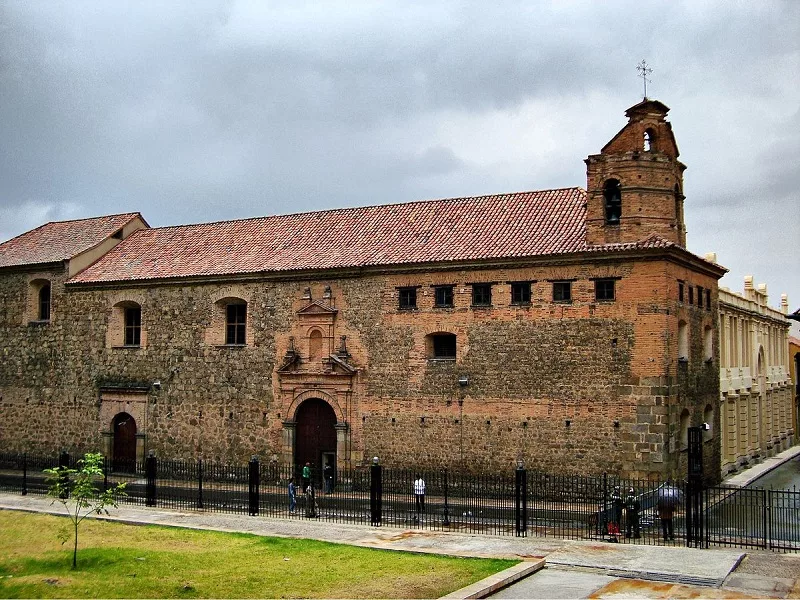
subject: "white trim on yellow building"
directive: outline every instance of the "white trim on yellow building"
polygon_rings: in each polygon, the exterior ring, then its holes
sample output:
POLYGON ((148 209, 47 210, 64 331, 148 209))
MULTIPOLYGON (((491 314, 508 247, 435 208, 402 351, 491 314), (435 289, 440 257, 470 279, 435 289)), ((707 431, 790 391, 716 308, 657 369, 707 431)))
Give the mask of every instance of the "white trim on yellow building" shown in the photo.
POLYGON ((720 415, 721 468, 723 477, 793 445, 795 438, 792 409, 792 386, 789 368, 788 342, 789 328, 787 298, 782 296, 781 311, 767 306, 767 291, 764 283, 754 288, 752 276, 746 276, 743 294, 734 293, 724 287, 719 290, 720 376, 720 415))

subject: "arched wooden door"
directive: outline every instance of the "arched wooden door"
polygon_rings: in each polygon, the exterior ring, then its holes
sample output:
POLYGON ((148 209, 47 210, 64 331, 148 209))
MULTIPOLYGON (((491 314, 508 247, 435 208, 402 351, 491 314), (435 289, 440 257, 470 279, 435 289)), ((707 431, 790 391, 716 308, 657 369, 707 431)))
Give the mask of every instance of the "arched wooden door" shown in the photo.
POLYGON ((113 424, 113 448, 112 467, 114 471, 123 472, 135 472, 136 450, 136 436, 137 430, 136 423, 133 417, 127 413, 119 413, 114 417, 113 424))
POLYGON ((299 407, 296 414, 295 463, 301 467, 307 462, 311 465, 313 479, 319 487, 323 464, 323 455, 336 454, 336 416, 334 410, 324 400, 312 398, 303 402, 299 407))

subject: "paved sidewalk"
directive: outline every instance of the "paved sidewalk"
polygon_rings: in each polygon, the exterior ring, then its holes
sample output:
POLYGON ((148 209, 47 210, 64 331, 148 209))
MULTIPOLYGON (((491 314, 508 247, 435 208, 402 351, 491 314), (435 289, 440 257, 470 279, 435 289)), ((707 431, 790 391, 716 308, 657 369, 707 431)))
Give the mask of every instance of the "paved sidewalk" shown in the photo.
POLYGON ((722 484, 731 486, 744 487, 752 483, 762 476, 768 473, 799 454, 800 454, 800 444, 790 448, 764 460, 724 480, 722 484))
MULTIPOLYGON (((367 547, 462 556, 515 558, 530 561, 545 559, 547 565, 556 568, 578 568, 611 577, 704 586, 720 587, 745 554, 740 550, 706 550, 678 547, 661 547, 530 537, 526 538, 502 537, 401 529, 332 523, 313 519, 292 520, 198 511, 175 511, 122 505, 103 519, 138 524, 151 524, 275 536, 308 538, 367 547)), ((53 505, 46 497, 0 493, 0 509, 63 514, 58 505, 53 505)))

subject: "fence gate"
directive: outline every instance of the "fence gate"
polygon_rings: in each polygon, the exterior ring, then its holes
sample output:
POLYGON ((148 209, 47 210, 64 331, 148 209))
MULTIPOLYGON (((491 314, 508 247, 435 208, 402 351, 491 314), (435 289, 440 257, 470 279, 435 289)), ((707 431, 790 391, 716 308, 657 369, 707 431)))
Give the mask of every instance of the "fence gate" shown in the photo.
POLYGON ((702 431, 701 427, 689 427, 688 432, 688 479, 686 489, 686 546, 702 547, 707 546, 707 541, 704 537, 703 492, 703 476, 702 431))

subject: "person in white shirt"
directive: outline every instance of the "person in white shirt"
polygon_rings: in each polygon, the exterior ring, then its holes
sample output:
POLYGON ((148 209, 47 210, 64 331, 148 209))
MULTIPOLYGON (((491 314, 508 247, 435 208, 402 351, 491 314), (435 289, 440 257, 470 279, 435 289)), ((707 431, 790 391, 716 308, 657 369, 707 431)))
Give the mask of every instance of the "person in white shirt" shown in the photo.
POLYGON ((416 513, 424 513, 425 489, 425 482, 421 475, 417 475, 417 477, 413 484, 414 488, 414 492, 416 503, 416 513))

